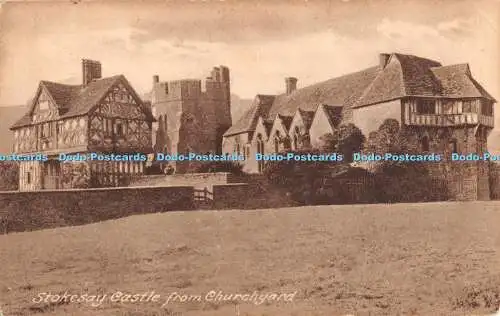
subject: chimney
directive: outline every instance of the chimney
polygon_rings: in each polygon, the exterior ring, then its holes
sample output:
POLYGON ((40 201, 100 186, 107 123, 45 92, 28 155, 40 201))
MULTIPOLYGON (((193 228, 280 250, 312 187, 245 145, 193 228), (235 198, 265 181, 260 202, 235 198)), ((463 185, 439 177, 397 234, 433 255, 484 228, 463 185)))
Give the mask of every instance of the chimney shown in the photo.
POLYGON ((293 92, 297 87, 297 83, 298 79, 294 77, 287 77, 286 79, 285 77, 286 89, 286 94, 289 94, 293 92))
POLYGON ((384 69, 386 66, 389 60, 390 56, 390 54, 381 53, 379 56, 379 65, 381 69, 384 69))
POLYGON ((101 63, 97 61, 85 59, 82 59, 82 71, 83 79, 82 84, 85 86, 89 84, 91 82, 96 79, 100 79, 102 75, 101 68, 101 63))
POLYGON ((159 75, 154 75, 153 78, 153 85, 157 83, 159 83, 159 75))

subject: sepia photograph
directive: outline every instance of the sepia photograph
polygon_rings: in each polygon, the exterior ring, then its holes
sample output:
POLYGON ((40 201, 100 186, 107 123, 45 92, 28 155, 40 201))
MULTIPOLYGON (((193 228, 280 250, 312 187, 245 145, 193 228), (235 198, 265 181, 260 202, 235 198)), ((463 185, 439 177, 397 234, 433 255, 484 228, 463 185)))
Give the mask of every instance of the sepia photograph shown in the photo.
POLYGON ((500 92, 500 1, 494 0, 123 0, 0 1, 0 316, 54 315, 99 316, 253 316, 500 315, 500 117, 495 115, 500 92))

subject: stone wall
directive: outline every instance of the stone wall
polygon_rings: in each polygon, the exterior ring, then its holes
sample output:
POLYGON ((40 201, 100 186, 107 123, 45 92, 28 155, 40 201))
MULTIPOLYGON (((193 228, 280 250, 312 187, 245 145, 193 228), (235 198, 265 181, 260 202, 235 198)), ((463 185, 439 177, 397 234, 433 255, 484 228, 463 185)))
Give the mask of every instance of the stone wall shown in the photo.
POLYGON ((49 191, 21 192, 0 192, 0 233, 28 231, 66 226, 80 225, 128 216, 130 215, 179 210, 190 210, 194 208, 193 201, 193 187, 184 186, 185 187, 126 188, 84 189, 49 191))
POLYGON ((234 183, 230 184, 213 185, 213 209, 254 209, 275 208, 293 206, 296 204, 286 195, 286 192, 275 187, 271 188, 263 183, 234 183))
MULTIPOLYGON (((186 154, 190 152, 201 153, 221 153, 222 135, 232 125, 230 107, 230 82, 229 69, 223 66, 213 68, 210 76, 204 80, 204 88, 201 80, 179 80, 167 82, 159 82, 159 77, 155 77, 152 92, 152 106, 157 116, 166 116, 167 135, 171 145, 166 152, 186 154)), ((195 171, 202 163, 194 161, 170 162, 175 168, 177 173, 183 173, 195 171)))
POLYGON ((490 195, 491 199, 494 200, 500 200, 500 163, 492 163, 490 164, 489 173, 490 195))
POLYGON ((167 175, 148 175, 137 179, 129 185, 130 187, 153 186, 178 186, 191 185, 197 187, 210 187, 215 184, 219 184, 238 183, 247 182, 248 177, 244 176, 240 176, 225 172, 216 172, 212 173, 191 173, 167 175))

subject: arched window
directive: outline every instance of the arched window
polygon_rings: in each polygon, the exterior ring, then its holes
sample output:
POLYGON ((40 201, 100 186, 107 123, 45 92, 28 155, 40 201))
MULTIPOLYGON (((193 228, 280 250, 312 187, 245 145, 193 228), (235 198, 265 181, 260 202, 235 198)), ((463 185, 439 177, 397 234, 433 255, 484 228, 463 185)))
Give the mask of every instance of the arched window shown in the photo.
POLYGON ((424 152, 428 152, 429 150, 429 138, 428 136, 424 136, 422 139, 421 143, 422 147, 422 151, 424 152))
POLYGON ((279 149, 280 137, 280 132, 278 131, 276 131, 274 141, 274 145, 275 153, 278 153, 280 148, 279 149))

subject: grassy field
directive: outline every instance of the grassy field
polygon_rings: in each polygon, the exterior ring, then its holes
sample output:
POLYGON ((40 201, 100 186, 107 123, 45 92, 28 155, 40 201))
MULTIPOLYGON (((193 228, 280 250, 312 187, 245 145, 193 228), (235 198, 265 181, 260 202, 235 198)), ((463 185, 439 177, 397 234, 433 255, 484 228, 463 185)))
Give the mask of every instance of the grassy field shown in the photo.
POLYGON ((223 315, 297 315, 483 315, 492 313, 500 306, 500 203, 494 202, 382 205, 328 206, 249 211, 225 211, 177 212, 136 216, 90 225, 0 236, 0 306, 5 316, 20 315, 150 315, 202 316, 223 315), (210 300, 204 296, 212 290, 230 294, 252 295, 287 294, 287 301, 269 298, 261 304, 243 296, 237 297, 237 302, 222 299, 210 300), (75 295, 74 299, 85 298, 86 302, 65 301, 37 303, 49 293, 75 295), (154 291, 158 297, 143 297, 141 301, 117 301, 117 292, 133 295, 154 291), (107 295, 99 302, 85 295, 107 295))

